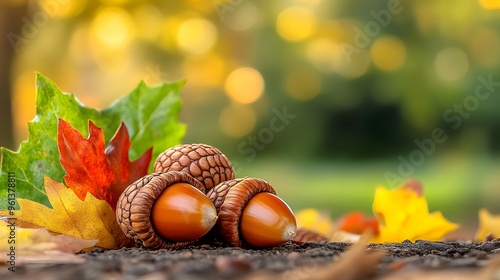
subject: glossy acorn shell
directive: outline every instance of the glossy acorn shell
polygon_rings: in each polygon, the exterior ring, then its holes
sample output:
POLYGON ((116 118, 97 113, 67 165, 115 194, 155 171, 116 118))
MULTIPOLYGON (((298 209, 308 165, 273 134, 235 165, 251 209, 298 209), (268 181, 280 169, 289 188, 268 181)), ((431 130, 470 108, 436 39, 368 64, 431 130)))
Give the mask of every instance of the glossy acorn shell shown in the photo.
POLYGON ((297 230, 296 221, 293 213, 289 206, 280 198, 273 194, 265 192, 261 192, 252 197, 244 208, 241 216, 239 225, 241 235, 245 242, 256 247, 271 247, 280 246, 291 240, 294 236, 297 230))
POLYGON ((134 241, 136 245, 151 249, 179 249, 196 243, 196 241, 178 242, 164 238, 156 233, 151 218, 151 213, 153 204, 166 188, 177 183, 186 183, 196 188, 204 193, 205 189, 203 184, 186 173, 173 171, 166 173, 158 172, 144 176, 133 183, 126 188, 118 200, 116 211, 116 218, 121 229, 127 237, 134 241))
POLYGON ((217 219, 217 215, 216 210, 212 202, 201 191, 186 183, 175 183, 164 190, 156 200, 153 205, 151 219, 156 233, 164 238, 174 241, 183 242, 197 240, 206 234, 214 226, 217 219))
MULTIPOLYGON (((218 219, 214 229, 219 239, 229 245, 237 247, 244 247, 248 246, 265 247, 269 245, 267 240, 258 245, 250 244, 244 240, 240 230, 240 221, 245 208, 250 200, 256 195, 263 192, 269 193, 275 195, 276 193, 272 186, 264 180, 256 178, 240 178, 221 183, 210 190, 207 194, 214 204, 218 213, 218 219)), ((268 239, 276 240, 274 234, 268 239)), ((294 217, 287 220, 295 220, 294 217)))
POLYGON ((188 173, 203 184, 207 191, 222 182, 234 179, 235 173, 231 163, 227 157, 218 149, 209 145, 203 144, 181 144, 168 149, 160 154, 155 161, 154 168, 155 172, 162 171, 160 172, 180 171, 188 173))

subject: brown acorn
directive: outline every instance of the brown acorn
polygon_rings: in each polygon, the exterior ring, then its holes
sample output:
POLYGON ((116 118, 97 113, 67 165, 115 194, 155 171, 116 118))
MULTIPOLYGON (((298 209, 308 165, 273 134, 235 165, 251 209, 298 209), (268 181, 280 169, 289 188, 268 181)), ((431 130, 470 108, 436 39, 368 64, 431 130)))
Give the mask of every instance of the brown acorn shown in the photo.
POLYGON ((206 194, 213 201, 218 213, 218 218, 215 230, 223 241, 232 246, 241 247, 247 245, 255 247, 272 247, 282 245, 292 239, 296 231, 296 221, 292 211, 288 205, 281 199, 275 195, 275 190, 265 180, 254 178, 242 178, 224 182, 216 186, 206 194))
POLYGON ((234 170, 230 161, 221 151, 214 147, 204 144, 181 144, 168 149, 159 155, 154 164, 154 170, 163 172, 176 171, 180 171, 188 173, 196 179, 203 183, 207 191, 222 182, 234 179, 235 175, 234 170))
POLYGON ((151 249, 172 249, 181 248, 193 244, 213 227, 217 219, 217 214, 214 205, 204 194, 205 190, 203 184, 184 172, 171 171, 167 173, 159 172, 144 176, 127 187, 118 200, 116 211, 117 222, 124 233, 138 245, 151 249))

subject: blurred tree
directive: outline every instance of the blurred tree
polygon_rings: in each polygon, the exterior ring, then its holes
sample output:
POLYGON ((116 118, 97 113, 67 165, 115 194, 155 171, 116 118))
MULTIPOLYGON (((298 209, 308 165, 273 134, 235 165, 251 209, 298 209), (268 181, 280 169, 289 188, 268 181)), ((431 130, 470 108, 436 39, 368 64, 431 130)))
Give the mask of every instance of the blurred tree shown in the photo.
POLYGON ((27 11, 27 1, 0 1, 0 37, 5 39, 0 40, 0 78, 0 109, 0 146, 13 149, 15 147, 13 139, 13 113, 11 108, 12 86, 12 62, 15 54, 15 50, 7 36, 12 33, 16 34, 20 34, 23 22, 21 20, 27 11))

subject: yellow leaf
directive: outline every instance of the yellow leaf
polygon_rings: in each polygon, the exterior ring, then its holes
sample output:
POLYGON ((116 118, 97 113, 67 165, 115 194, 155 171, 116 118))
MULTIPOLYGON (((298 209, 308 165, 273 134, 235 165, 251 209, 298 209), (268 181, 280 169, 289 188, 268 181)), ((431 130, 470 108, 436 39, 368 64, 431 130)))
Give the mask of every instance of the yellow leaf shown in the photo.
POLYGON ((401 242, 407 239, 414 241, 418 239, 434 241, 440 240, 445 234, 457 228, 457 225, 446 220, 440 212, 429 213, 428 207, 426 199, 412 188, 404 186, 391 191, 383 187, 377 187, 373 205, 374 214, 379 222, 380 235, 372 237, 373 242, 378 243, 401 242))
POLYGON ((295 218, 296 216, 297 226, 298 228, 302 228, 312 230, 325 236, 330 237, 333 233, 334 224, 327 214, 321 213, 315 209, 309 208, 300 211, 296 213, 295 218))
POLYGON ((0 240, 6 240, 0 244, 0 260, 10 265, 12 260, 17 265, 24 263, 49 263, 63 263, 84 262, 83 258, 73 255, 83 249, 92 247, 96 244, 97 240, 85 240, 71 236, 65 235, 52 236, 46 228, 30 229, 16 227, 15 220, 11 219, 10 224, 0 220, 0 240))
MULTIPOLYGON (((17 198, 20 209, 15 212, 15 217, 20 225, 36 228, 45 228, 53 233, 68 235, 88 240, 98 239, 96 246, 108 249, 113 249, 122 246, 127 240, 116 221, 115 214, 110 205, 104 200, 98 200, 92 194, 87 193, 84 201, 80 200, 73 191, 62 184, 54 181, 46 176, 45 181, 45 187, 48 198, 53 208, 50 208, 26 199, 17 198)), ((1 211, 0 215, 9 215, 5 211, 1 211)))
POLYGON ((493 215, 483 208, 479 212, 479 226, 478 230, 476 234, 476 241, 484 241, 488 235, 492 234, 496 238, 500 238, 500 215, 493 215))
POLYGON ((15 244, 16 250, 52 249, 56 249, 64 252, 73 253, 79 252, 83 249, 93 247, 97 242, 97 240, 84 240, 76 237, 65 235, 52 235, 47 229, 43 228, 32 229, 20 228, 15 225, 15 220, 11 220, 12 224, 2 221, 0 223, 0 239, 5 240, 12 240, 11 243, 5 242, 0 243, 0 250, 4 251, 9 249, 11 245, 15 244))

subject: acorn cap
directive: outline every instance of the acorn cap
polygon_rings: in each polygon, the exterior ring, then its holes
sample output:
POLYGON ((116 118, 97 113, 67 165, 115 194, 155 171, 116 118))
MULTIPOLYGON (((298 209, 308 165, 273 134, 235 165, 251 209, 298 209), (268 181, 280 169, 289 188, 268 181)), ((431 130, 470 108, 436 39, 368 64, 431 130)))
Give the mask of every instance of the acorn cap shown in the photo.
POLYGON ((181 144, 168 149, 159 155, 155 162, 154 167, 155 172, 159 171, 163 172, 176 171, 180 171, 188 173, 196 179, 203 183, 207 191, 222 182, 234 179, 235 173, 231 163, 227 157, 218 149, 209 145, 203 144, 181 144))
POLYGON ((224 182, 216 186, 209 191, 207 195, 214 204, 218 213, 218 218, 216 226, 219 235, 224 242, 232 246, 241 247, 245 244, 241 237, 239 225, 240 219, 244 208, 252 197, 261 192, 276 193, 272 186, 264 180, 256 178, 249 178, 245 177, 224 182))
POLYGON ((133 183, 126 188, 118 200, 116 211, 116 216, 118 224, 127 237, 133 240, 137 245, 152 249, 176 249, 188 246, 196 243, 196 241, 184 242, 176 242, 164 239, 155 232, 151 220, 151 213, 153 204, 164 190, 170 186, 177 183, 186 183, 196 188, 205 194, 205 188, 202 183, 195 179, 187 173, 174 171, 166 173, 158 172, 144 176, 133 183))

